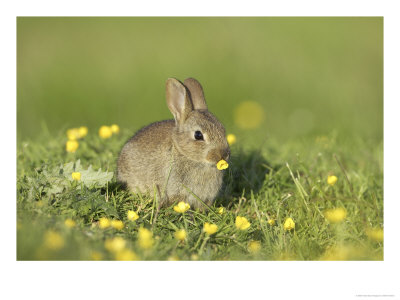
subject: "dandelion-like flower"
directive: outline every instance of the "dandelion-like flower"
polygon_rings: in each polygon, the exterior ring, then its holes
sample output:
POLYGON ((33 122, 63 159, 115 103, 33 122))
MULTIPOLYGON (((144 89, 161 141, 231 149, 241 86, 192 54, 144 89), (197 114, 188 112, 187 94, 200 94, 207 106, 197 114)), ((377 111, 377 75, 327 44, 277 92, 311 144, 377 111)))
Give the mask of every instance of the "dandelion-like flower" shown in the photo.
POLYGON ((45 233, 44 238, 44 246, 49 249, 52 250, 58 250, 64 247, 65 242, 62 236, 58 233, 52 230, 49 230, 45 233))
POLYGON ((88 128, 86 126, 82 126, 79 128, 78 129, 79 138, 82 138, 86 136, 88 132, 88 128))
POLYGON ((99 219, 99 226, 102 230, 103 229, 110 227, 111 223, 109 219, 105 217, 103 217, 99 219))
POLYGON ((218 214, 222 215, 223 214, 227 211, 226 210, 224 207, 219 207, 217 213, 218 211, 218 214))
POLYGON ((229 166, 229 165, 225 160, 221 159, 222 160, 218 161, 217 165, 217 169, 219 170, 223 170, 228 168, 229 166))
POLYGON ((81 173, 79 172, 73 172, 72 175, 71 174, 73 180, 78 181, 81 179, 81 173))
POLYGON ((295 223, 292 218, 287 218, 284 223, 284 229, 288 231, 289 231, 295 228, 295 223))
POLYGON ((215 224, 211 224, 207 222, 205 222, 203 228, 204 232, 205 232, 209 235, 211 235, 217 232, 218 228, 219 227, 215 224))
POLYGON ((68 218, 68 220, 67 218, 64 222, 64 225, 69 228, 75 227, 76 226, 76 222, 73 220, 68 218))
POLYGON ((227 138, 227 141, 229 145, 233 145, 236 141, 236 136, 233 134, 228 134, 226 138, 227 138))
POLYGON ((92 251, 90 256, 92 260, 94 260, 98 261, 102 259, 103 257, 101 253, 96 251, 92 251))
POLYGON ((175 206, 174 207, 174 211, 175 211, 179 213, 184 213, 188 210, 190 209, 190 205, 189 204, 182 201, 181 201, 175 206))
POLYGON ((120 132, 120 129, 118 125, 114 124, 110 126, 112 133, 117 134, 120 132))
POLYGON ((169 256, 167 260, 170 261, 179 261, 179 257, 175 255, 170 255, 172 256, 169 256))
POLYGON ((74 140, 68 140, 66 143, 66 151, 72 153, 76 152, 77 148, 78 150, 79 145, 78 141, 74 140))
POLYGON ((239 127, 243 129, 254 129, 259 127, 264 120, 265 116, 264 110, 262 106, 258 103, 254 101, 244 101, 238 105, 234 112, 234 118, 235 124, 239 127))
POLYGON ((122 230, 124 227, 124 225, 122 221, 118 220, 111 220, 111 227, 112 227, 118 230, 122 230))
POLYGON ((108 239, 106 240, 104 245, 106 249, 110 252, 115 253, 117 253, 125 248, 126 242, 123 238, 119 237, 115 237, 115 238, 108 239))
POLYGON ((139 217, 139 215, 134 211, 130 210, 127 212, 127 216, 128 220, 132 221, 136 221, 139 217))
POLYGON ((275 220, 271 218, 271 219, 268 220, 267 223, 272 226, 275 225, 275 220))
POLYGON ((251 224, 250 223, 245 217, 237 216, 235 222, 235 226, 240 230, 245 230, 249 228, 251 224))
POLYGON ((80 138, 80 136, 79 129, 75 128, 73 128, 68 130, 67 131, 67 136, 69 140, 75 140, 80 138))
POLYGON ((337 182, 338 178, 334 175, 330 175, 329 177, 328 175, 327 182, 328 184, 332 186, 337 182))
POLYGON ((327 220, 331 223, 338 223, 342 221, 346 218, 347 214, 347 212, 345 208, 340 207, 340 208, 329 209, 324 212, 324 215, 327 220))
POLYGON ((115 255, 115 259, 119 261, 134 261, 138 260, 138 256, 132 250, 126 249, 122 249, 124 250, 118 251, 115 255))
POLYGON ((111 127, 109 126, 104 126, 104 125, 100 127, 99 131, 99 135, 101 138, 106 139, 111 137, 113 132, 112 131, 111 127))
POLYGON ((254 240, 249 242, 248 247, 249 252, 254 253, 258 253, 260 251, 261 247, 261 242, 259 241, 254 241, 254 240))
POLYGON ((198 260, 199 258, 200 257, 196 254, 192 254, 190 258, 192 259, 190 260, 198 260))
POLYGON ((144 249, 150 249, 153 245, 154 241, 153 239, 153 235, 151 231, 145 228, 139 228, 138 235, 139 246, 144 249))
POLYGON ((374 228, 372 229, 368 229, 366 232, 367 235, 369 239, 370 239, 377 242, 381 242, 383 241, 384 235, 383 229, 379 228, 374 228))
POLYGON ((181 229, 177 231, 174 234, 175 238, 180 241, 184 241, 186 238, 187 234, 185 230, 186 229, 181 229))

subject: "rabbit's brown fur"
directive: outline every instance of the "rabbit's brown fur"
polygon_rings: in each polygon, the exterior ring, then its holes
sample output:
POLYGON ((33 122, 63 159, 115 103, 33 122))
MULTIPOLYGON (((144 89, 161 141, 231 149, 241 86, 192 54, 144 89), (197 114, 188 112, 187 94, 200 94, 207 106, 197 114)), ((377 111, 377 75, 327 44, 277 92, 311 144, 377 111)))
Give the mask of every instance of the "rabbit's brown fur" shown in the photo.
POLYGON ((174 78, 169 78, 166 83, 166 92, 167 104, 175 119, 153 123, 139 130, 122 148, 118 161, 118 180, 126 185, 133 192, 154 192, 154 187, 161 198, 161 205, 165 205, 175 201, 186 201, 194 208, 204 208, 202 203, 194 197, 192 193, 208 204, 212 204, 222 185, 223 172, 217 169, 216 164, 220 159, 228 160, 230 153, 223 125, 208 111, 201 86, 195 79, 189 78, 185 80, 183 84, 174 78), (197 131, 201 131, 205 140, 196 140, 193 135, 197 131))

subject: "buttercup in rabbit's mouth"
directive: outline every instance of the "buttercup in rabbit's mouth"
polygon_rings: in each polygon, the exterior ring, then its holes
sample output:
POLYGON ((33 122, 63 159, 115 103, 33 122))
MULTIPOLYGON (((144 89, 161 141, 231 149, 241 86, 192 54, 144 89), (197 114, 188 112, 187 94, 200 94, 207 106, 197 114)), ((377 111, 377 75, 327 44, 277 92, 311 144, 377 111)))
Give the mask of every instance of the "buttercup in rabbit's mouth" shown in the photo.
POLYGON ((224 169, 228 168, 228 162, 230 155, 229 145, 226 139, 226 132, 224 127, 216 117, 208 109, 200 83, 192 78, 187 78, 183 83, 173 77, 166 80, 165 90, 166 94, 166 103, 174 119, 152 123, 138 131, 123 147, 118 158, 118 180, 134 193, 140 192, 159 193, 160 205, 164 206, 176 202, 184 202, 194 209, 204 209, 208 205, 212 205, 222 186, 224 169))
POLYGON ((229 165, 226 161, 222 159, 223 160, 221 160, 216 164, 218 169, 218 170, 222 170, 227 169, 229 165))

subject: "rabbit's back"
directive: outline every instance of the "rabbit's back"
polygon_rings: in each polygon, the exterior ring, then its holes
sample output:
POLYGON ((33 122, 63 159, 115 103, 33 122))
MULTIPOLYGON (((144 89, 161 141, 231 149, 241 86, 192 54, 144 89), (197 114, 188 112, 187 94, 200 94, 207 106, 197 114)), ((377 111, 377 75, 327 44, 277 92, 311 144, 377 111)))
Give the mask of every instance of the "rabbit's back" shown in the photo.
POLYGON ((125 183, 130 190, 134 191, 138 188, 142 192, 153 190, 153 183, 160 183, 164 180, 168 170, 168 165, 167 161, 171 160, 171 156, 172 142, 171 133, 175 123, 173 119, 164 121, 153 123, 141 129, 125 144, 120 153, 118 161, 118 180, 125 183))

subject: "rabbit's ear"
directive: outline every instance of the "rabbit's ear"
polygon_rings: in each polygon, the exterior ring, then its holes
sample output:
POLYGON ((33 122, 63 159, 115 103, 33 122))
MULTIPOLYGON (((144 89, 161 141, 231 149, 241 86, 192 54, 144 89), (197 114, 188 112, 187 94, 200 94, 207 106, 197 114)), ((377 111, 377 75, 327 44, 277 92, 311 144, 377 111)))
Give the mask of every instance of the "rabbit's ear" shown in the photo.
POLYGON ((168 78, 166 82, 166 99, 168 107, 172 114, 173 114, 177 124, 182 124, 186 119, 188 115, 193 109, 193 107, 188 95, 187 91, 185 87, 181 82, 174 78, 168 78))
POLYGON ((184 84, 187 88, 189 90, 192 102, 194 109, 203 109, 207 110, 207 105, 205 100, 204 93, 202 87, 198 81, 196 79, 192 78, 189 78, 185 79, 184 84))

